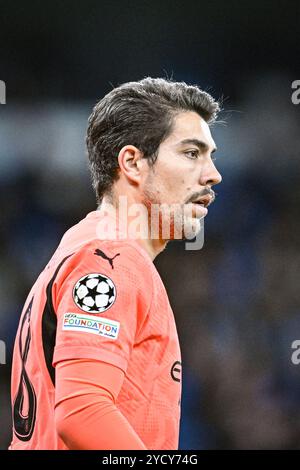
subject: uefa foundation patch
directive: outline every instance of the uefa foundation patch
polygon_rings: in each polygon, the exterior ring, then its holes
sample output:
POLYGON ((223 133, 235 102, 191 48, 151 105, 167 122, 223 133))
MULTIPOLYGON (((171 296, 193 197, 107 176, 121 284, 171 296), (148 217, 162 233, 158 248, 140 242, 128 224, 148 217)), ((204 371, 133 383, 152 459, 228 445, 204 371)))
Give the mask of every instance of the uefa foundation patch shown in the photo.
POLYGON ((120 326, 119 322, 101 317, 90 315, 81 314, 73 313, 65 313, 63 319, 63 324, 62 329, 66 331, 70 331, 85 332, 103 336, 112 339, 117 339, 119 332, 120 326))

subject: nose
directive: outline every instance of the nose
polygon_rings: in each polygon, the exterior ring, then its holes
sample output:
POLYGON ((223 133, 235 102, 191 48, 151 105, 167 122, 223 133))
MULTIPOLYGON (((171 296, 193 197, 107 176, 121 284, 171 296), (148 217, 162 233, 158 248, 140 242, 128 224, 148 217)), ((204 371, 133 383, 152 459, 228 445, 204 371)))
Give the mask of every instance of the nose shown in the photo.
POLYGON ((200 181, 201 185, 206 186, 208 185, 211 186, 221 183, 222 179, 222 177, 220 173, 217 169, 212 160, 210 163, 205 166, 202 170, 200 178, 200 181))

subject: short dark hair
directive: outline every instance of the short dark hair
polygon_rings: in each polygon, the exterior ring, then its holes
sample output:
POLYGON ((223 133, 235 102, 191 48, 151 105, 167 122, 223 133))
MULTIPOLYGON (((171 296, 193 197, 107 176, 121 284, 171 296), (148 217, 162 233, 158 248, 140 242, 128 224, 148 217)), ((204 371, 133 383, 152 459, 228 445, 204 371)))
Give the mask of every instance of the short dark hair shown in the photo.
POLYGON ((118 177, 119 166, 117 156, 122 147, 126 145, 135 145, 149 161, 152 166, 155 162, 158 154, 159 145, 172 131, 172 126, 175 116, 182 111, 195 111, 209 124, 215 121, 220 108, 219 103, 212 98, 208 93, 195 86, 188 85, 184 82, 174 82, 169 79, 148 77, 139 81, 125 83, 113 89, 96 104, 89 118, 86 141, 93 186, 95 190, 98 204, 102 199, 104 194, 111 191, 114 182, 118 177))

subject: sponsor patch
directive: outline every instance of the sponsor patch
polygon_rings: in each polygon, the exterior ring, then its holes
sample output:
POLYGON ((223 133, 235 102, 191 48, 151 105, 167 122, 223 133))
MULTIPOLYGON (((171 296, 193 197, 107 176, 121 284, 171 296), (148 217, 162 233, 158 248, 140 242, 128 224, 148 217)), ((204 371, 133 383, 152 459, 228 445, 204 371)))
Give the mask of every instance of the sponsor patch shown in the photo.
POLYGON ((112 306, 116 299, 116 286, 110 278, 103 274, 95 273, 91 273, 80 278, 76 283, 73 290, 73 298, 76 305, 82 310, 89 313, 101 313, 107 310, 112 306))
POLYGON ((101 317, 90 315, 75 313, 65 313, 63 319, 63 324, 62 329, 66 331, 74 331, 91 333, 96 335, 100 335, 112 339, 117 339, 119 332, 120 327, 120 323, 116 321, 101 317))

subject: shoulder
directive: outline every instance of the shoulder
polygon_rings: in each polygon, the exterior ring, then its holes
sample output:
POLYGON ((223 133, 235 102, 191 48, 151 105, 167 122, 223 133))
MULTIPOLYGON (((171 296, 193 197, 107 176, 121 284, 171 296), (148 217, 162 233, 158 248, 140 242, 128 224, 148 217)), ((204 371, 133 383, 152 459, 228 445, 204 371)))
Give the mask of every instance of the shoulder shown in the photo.
POLYGON ((59 291, 61 287, 71 288, 81 279, 90 276, 103 275, 110 279, 117 287, 118 291, 123 290, 140 293, 143 295, 152 296, 156 269, 148 255, 134 242, 126 240, 104 240, 94 239, 82 244, 81 246, 67 257, 61 268, 56 280, 56 287, 59 291))
POLYGON ((138 244, 129 240, 104 240, 94 239, 82 244, 79 248, 72 253, 70 257, 70 264, 76 264, 80 260, 85 260, 94 264, 96 261, 98 265, 107 266, 114 270, 120 268, 126 268, 132 270, 133 272, 140 271, 144 273, 152 274, 155 269, 153 263, 146 252, 138 246, 138 244))

